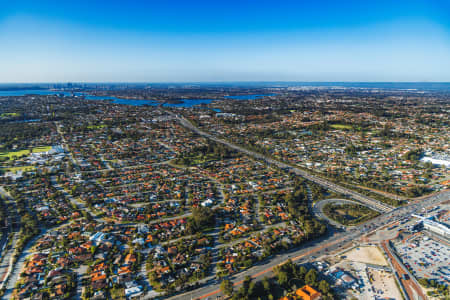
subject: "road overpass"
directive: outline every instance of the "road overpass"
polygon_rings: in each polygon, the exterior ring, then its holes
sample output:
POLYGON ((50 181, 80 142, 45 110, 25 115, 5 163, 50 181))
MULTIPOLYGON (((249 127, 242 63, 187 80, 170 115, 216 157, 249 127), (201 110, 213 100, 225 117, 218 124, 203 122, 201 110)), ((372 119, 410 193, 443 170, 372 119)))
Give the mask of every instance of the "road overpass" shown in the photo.
MULTIPOLYGON (((266 276, 268 277, 273 276, 273 268, 288 261, 289 259, 296 263, 303 263, 337 250, 343 250, 346 245, 359 240, 365 236, 406 217, 410 217, 413 213, 418 212, 425 207, 439 204, 450 200, 450 190, 446 190, 441 193, 435 194, 388 212, 360 225, 351 228, 347 231, 326 236, 306 243, 299 247, 288 252, 277 255, 240 273, 235 274, 229 278, 235 286, 239 286, 247 275, 254 279, 259 280, 266 276)), ((169 299, 177 300, 202 299, 214 299, 221 294, 219 281, 210 280, 194 290, 170 297, 169 299)))

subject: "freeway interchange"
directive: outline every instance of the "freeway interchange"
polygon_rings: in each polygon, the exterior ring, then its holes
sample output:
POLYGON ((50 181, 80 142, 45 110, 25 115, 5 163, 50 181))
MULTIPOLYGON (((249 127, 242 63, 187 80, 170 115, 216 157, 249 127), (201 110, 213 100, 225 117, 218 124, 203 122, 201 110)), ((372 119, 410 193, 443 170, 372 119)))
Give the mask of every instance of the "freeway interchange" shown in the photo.
MULTIPOLYGON (((450 190, 445 191, 431 196, 390 211, 363 224, 351 228, 346 231, 329 235, 325 237, 307 243, 301 247, 276 256, 269 260, 253 267, 230 278, 235 285, 240 285, 246 276, 250 276, 255 279, 260 280, 265 276, 269 277, 273 275, 272 271, 274 267, 285 262, 290 259, 297 263, 302 263, 333 251, 343 249, 349 244, 360 239, 365 236, 400 219, 411 216, 413 213, 421 211, 422 208, 437 204, 450 200, 450 190)), ((203 287, 196 290, 172 297, 169 299, 203 299, 220 295, 220 282, 212 280, 203 287)))
MULTIPOLYGON (((348 196, 383 214, 360 225, 349 228, 342 232, 331 232, 326 236, 310 242, 306 243, 300 247, 285 253, 277 255, 268 260, 256 265, 245 271, 234 275, 228 278, 232 281, 235 286, 241 284, 246 276, 250 276, 255 279, 259 280, 266 276, 271 277, 273 268, 290 260, 298 263, 302 263, 333 251, 346 248, 344 247, 379 229, 419 211, 423 208, 441 203, 450 199, 450 191, 446 190, 440 193, 432 195, 410 203, 402 207, 394 208, 386 204, 341 186, 300 169, 276 160, 221 139, 199 129, 187 120, 181 116, 168 112, 177 118, 180 124, 198 134, 216 142, 223 144, 242 153, 246 154, 256 159, 262 160, 269 164, 275 165, 281 168, 289 170, 328 189, 348 196)), ((198 289, 171 297, 170 299, 211 299, 220 295, 220 281, 212 279, 198 289)))
POLYGON ((319 200, 321 201, 315 203, 313 207, 313 211, 314 215, 321 219, 325 220, 330 224, 338 228, 345 228, 345 226, 344 226, 330 218, 326 215, 323 211, 324 206, 329 203, 336 204, 334 203, 341 204, 359 204, 361 203, 355 201, 344 199, 326 199, 322 200, 319 200))

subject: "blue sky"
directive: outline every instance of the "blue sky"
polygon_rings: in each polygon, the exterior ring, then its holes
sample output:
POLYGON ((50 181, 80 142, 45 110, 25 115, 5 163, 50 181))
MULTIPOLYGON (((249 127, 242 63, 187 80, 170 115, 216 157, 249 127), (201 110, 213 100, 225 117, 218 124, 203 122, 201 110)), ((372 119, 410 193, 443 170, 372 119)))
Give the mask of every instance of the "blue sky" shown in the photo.
POLYGON ((375 1, 255 1, 140 1, 44 1, 12 1, 0 0, 0 82, 90 82, 94 81, 111 82, 125 81, 132 82, 271 81, 450 81, 450 1, 417 0, 375 1))

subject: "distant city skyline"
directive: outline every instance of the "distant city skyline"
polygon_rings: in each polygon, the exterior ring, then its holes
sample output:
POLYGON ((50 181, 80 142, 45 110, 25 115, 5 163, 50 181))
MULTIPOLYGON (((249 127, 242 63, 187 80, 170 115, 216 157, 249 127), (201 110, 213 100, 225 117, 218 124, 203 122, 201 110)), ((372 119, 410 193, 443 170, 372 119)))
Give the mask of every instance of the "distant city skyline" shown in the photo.
POLYGON ((0 83, 33 82, 187 82, 266 81, 313 81, 333 82, 337 81, 380 82, 396 81, 409 82, 450 82, 450 1, 374 1, 370 3, 363 1, 281 1, 227 1, 219 4, 208 1, 166 1, 162 2, 144 1, 44 1, 12 1, 2 4, 0 15, 0 83))

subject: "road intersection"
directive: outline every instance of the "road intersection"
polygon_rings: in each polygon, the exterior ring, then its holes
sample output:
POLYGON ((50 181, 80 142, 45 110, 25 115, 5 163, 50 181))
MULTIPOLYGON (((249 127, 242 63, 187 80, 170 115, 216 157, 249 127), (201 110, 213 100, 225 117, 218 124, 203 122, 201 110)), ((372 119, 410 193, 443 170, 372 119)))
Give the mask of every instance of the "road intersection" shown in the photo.
MULTIPOLYGON (((231 148, 254 158, 290 171, 333 191, 343 194, 383 214, 371 220, 357 226, 347 228, 340 232, 331 232, 326 236, 314 241, 309 242, 298 248, 283 254, 277 255, 243 272, 237 274, 229 278, 235 286, 240 285, 246 276, 250 276, 255 279, 260 279, 264 276, 270 277, 275 266, 282 264, 289 260, 299 263, 304 262, 317 257, 343 248, 347 245, 362 238, 370 233, 374 232, 390 223, 409 216, 425 207, 450 200, 450 192, 449 190, 423 198, 399 208, 394 208, 386 204, 336 184, 330 181, 311 174, 303 170, 265 156, 261 154, 247 149, 216 137, 199 129, 183 117, 169 112, 177 118, 180 124, 198 134, 216 142, 223 144, 231 148)), ((220 295, 220 281, 212 279, 200 288, 193 291, 172 297, 169 299, 202 299, 220 295)))
MULTIPOLYGON (((297 263, 303 263, 334 251, 345 248, 349 244, 362 238, 391 223, 403 218, 408 217, 426 207, 450 200, 450 190, 446 190, 442 192, 416 201, 381 215, 363 224, 350 228, 346 231, 337 233, 309 242, 298 248, 276 256, 243 272, 237 274, 229 278, 236 286, 240 285, 246 276, 250 276, 256 280, 260 280, 265 276, 269 277, 273 275, 273 268, 290 260, 297 263)), ((206 298, 220 295, 220 281, 211 280, 202 287, 193 291, 171 297, 170 299, 206 299, 206 298)))

